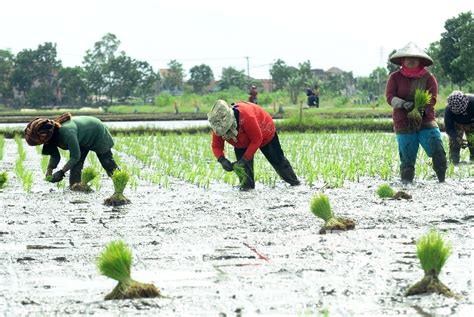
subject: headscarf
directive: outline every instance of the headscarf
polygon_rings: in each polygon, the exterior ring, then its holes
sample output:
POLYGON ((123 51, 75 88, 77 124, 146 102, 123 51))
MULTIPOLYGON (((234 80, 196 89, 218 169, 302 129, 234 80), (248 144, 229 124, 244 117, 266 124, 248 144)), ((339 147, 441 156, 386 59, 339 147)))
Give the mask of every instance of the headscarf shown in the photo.
POLYGON ((71 119, 71 113, 66 113, 58 117, 53 120, 45 118, 40 118, 38 117, 29 122, 24 132, 26 141, 29 145, 34 146, 44 144, 48 142, 52 138, 55 128, 60 128, 61 124, 71 119))
POLYGON ((469 101, 469 99, 467 95, 460 91, 454 91, 448 96, 447 100, 448 108, 455 114, 459 115, 461 114, 466 115, 467 113, 467 109, 469 101))
POLYGON ((223 100, 217 100, 213 106, 210 112, 207 114, 210 125, 216 135, 221 137, 226 140, 232 139, 235 142, 237 142, 237 137, 238 133, 237 128, 237 122, 232 108, 223 100))

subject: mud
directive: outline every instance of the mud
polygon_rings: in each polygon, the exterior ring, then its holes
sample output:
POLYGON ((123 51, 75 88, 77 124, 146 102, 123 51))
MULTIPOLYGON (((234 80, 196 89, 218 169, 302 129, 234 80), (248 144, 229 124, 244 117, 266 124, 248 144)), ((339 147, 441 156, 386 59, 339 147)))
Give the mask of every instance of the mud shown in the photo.
POLYGON ((353 219, 358 223, 356 229, 322 236, 318 232, 323 223, 309 212, 309 203, 314 194, 325 185, 289 187, 281 181, 272 189, 257 182, 255 190, 241 192, 229 185, 214 183, 206 190, 179 180, 171 180, 169 188, 165 189, 142 181, 136 192, 126 188, 125 194, 133 203, 120 207, 107 207, 101 203, 114 192, 112 184, 103 171, 101 192, 86 194, 64 190, 44 181, 34 149, 28 148, 26 167, 34 172, 35 181, 31 193, 24 193, 13 172, 15 158, 13 140, 7 140, 4 160, 0 161, 0 170, 11 170, 9 183, 0 193, 0 307, 5 316, 44 316, 85 314, 99 316, 136 315, 186 316, 312 315, 327 308, 330 316, 367 315, 376 316, 468 316, 474 309, 473 275, 474 179, 448 180, 440 185, 436 180, 418 181, 408 186, 395 181, 389 184, 410 193, 413 200, 381 200, 374 194, 377 186, 386 181, 375 179, 361 179, 359 183, 347 183, 344 188, 323 190, 329 196, 336 215, 353 219), (158 286, 164 298, 104 301, 104 297, 117 283, 100 275, 95 266, 96 258, 108 241, 122 239, 133 249, 132 278, 158 286), (433 227, 438 228, 453 245, 453 253, 439 276, 444 284, 462 298, 454 299, 435 294, 404 297, 406 290, 424 276, 415 253, 415 241, 433 227))

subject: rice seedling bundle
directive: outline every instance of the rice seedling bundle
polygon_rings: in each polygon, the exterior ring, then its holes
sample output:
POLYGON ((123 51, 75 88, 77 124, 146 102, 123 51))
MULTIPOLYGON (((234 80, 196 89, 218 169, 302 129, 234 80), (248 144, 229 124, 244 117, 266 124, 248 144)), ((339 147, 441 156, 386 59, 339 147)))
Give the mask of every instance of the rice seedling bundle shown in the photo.
POLYGON ((123 193, 128 182, 130 178, 130 176, 128 172, 124 170, 117 170, 113 173, 112 178, 114 189, 114 194, 110 197, 105 200, 103 204, 110 206, 118 206, 128 204, 130 203, 130 200, 125 197, 123 193))
POLYGON ((379 186, 377 190, 377 193, 380 198, 393 198, 393 197, 395 194, 395 192, 389 184, 383 184, 379 186))
POLYGON ((81 175, 81 182, 73 185, 71 188, 71 190, 83 192, 92 192, 92 190, 89 183, 92 181, 99 175, 95 168, 91 166, 84 168, 81 175))
POLYGON ((408 113, 409 124, 411 128, 419 129, 420 125, 421 127, 422 117, 421 112, 424 107, 431 102, 432 96, 430 92, 426 90, 420 89, 416 89, 414 99, 414 109, 408 113))
POLYGON ((152 284, 147 284, 136 281, 131 278, 132 251, 130 249, 123 241, 113 241, 108 244, 103 252, 99 256, 97 260, 97 267, 100 273, 103 275, 118 281, 118 283, 112 291, 105 296, 105 300, 124 299, 160 297, 160 290, 152 284))
POLYGON ((439 275, 443 267, 451 254, 451 246, 444 242, 443 238, 436 230, 432 229, 429 233, 424 236, 418 241, 416 246, 417 250, 417 256, 420 261, 421 266, 424 272, 424 276, 422 280, 410 287, 406 293, 406 296, 428 293, 437 293, 449 297, 455 297, 455 294, 439 280, 439 275))
POLYGON ((329 200, 328 196, 324 194, 321 194, 314 196, 311 202, 310 207, 312 213, 326 222, 320 230, 319 234, 324 234, 328 231, 339 230, 347 231, 345 230, 355 229, 355 223, 352 219, 337 217, 334 216, 329 200))
POLYGON ((8 175, 6 171, 4 171, 0 173, 0 189, 4 187, 8 179, 8 175))

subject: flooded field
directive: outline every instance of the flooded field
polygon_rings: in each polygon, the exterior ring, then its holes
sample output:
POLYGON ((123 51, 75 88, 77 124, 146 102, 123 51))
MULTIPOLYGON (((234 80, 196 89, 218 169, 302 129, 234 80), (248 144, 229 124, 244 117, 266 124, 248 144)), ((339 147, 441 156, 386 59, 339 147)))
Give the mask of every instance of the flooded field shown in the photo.
MULTIPOLYGON (((113 191, 111 181, 103 174, 100 191, 88 194, 76 193, 45 182, 41 173, 40 158, 34 148, 26 147, 25 169, 31 171, 34 181, 30 192, 25 192, 20 181, 13 172, 17 155, 14 140, 5 140, 4 157, 0 162, 0 171, 9 170, 10 181, 0 193, 0 306, 5 316, 43 316, 84 314, 102 316, 131 315, 188 316, 244 316, 263 315, 319 316, 325 308, 331 316, 399 316, 470 316, 474 308, 473 276, 474 270, 474 177, 450 178, 443 185, 432 179, 417 180, 413 185, 402 186, 395 177, 389 183, 398 190, 402 189, 413 196, 412 200, 382 200, 375 195, 376 187, 384 181, 377 177, 362 177, 357 181, 346 181, 342 188, 329 188, 320 180, 293 188, 277 180, 274 188, 259 182, 252 192, 240 192, 230 184, 211 181, 207 189, 171 176, 165 188, 140 178, 135 189, 127 188, 125 193, 133 204, 121 207, 106 207, 102 203, 113 191), (117 283, 98 274, 95 264, 96 258, 108 241, 122 239, 133 249, 132 277, 143 282, 153 283, 162 290, 165 298, 116 301, 103 301, 104 297, 117 283), (409 286, 421 279, 423 273, 415 253, 415 241, 431 228, 438 228, 452 244, 453 252, 441 274, 440 279, 462 298, 457 300, 434 295, 405 297, 404 293, 409 286), (357 220, 356 230, 323 235, 318 234, 322 222, 309 212, 309 201, 322 189, 329 197, 336 214, 357 220)), ((126 163, 131 157, 123 155, 122 160, 126 163)))

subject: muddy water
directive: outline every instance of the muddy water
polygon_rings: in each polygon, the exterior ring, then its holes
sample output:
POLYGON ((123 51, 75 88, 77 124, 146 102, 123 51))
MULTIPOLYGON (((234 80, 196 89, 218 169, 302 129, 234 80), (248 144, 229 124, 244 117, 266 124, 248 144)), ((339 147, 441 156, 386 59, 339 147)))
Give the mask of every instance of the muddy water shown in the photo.
MULTIPOLYGON (((118 208, 105 207, 101 202, 113 192, 111 182, 104 177, 101 192, 89 194, 74 193, 42 182, 38 159, 33 149, 28 148, 26 167, 35 171, 36 180, 31 193, 25 194, 12 172, 9 186, 0 191, 0 307, 5 316, 22 315, 42 316, 87 314, 100 316, 131 315, 196 316, 302 315, 309 316, 327 308, 332 316, 364 315, 467 316, 474 309, 473 278, 474 179, 449 181, 440 185, 434 181, 421 181, 405 187, 395 181, 392 185, 398 190, 403 189, 414 196, 411 201, 381 200, 373 194, 380 181, 368 179, 337 189, 325 189, 337 214, 355 219, 358 223, 355 231, 318 235, 321 222, 308 212, 310 198, 324 185, 291 187, 279 182, 274 190, 260 184, 251 192, 241 192, 227 185, 212 184, 207 191, 174 179, 168 189, 141 182, 138 190, 125 192, 133 204, 118 208), (161 288, 167 298, 103 302, 103 297, 114 287, 115 282, 97 274, 94 262, 106 243, 114 239, 124 239, 134 251, 132 277, 143 282, 151 282, 161 288), (461 296, 461 300, 447 299, 436 295, 407 298, 402 295, 407 287, 421 279, 423 274, 415 255, 414 241, 432 227, 437 227, 452 242, 453 252, 441 275, 442 281, 461 296)), ((0 162, 0 170, 12 169, 16 158, 13 140, 7 140, 4 160, 0 162)))

